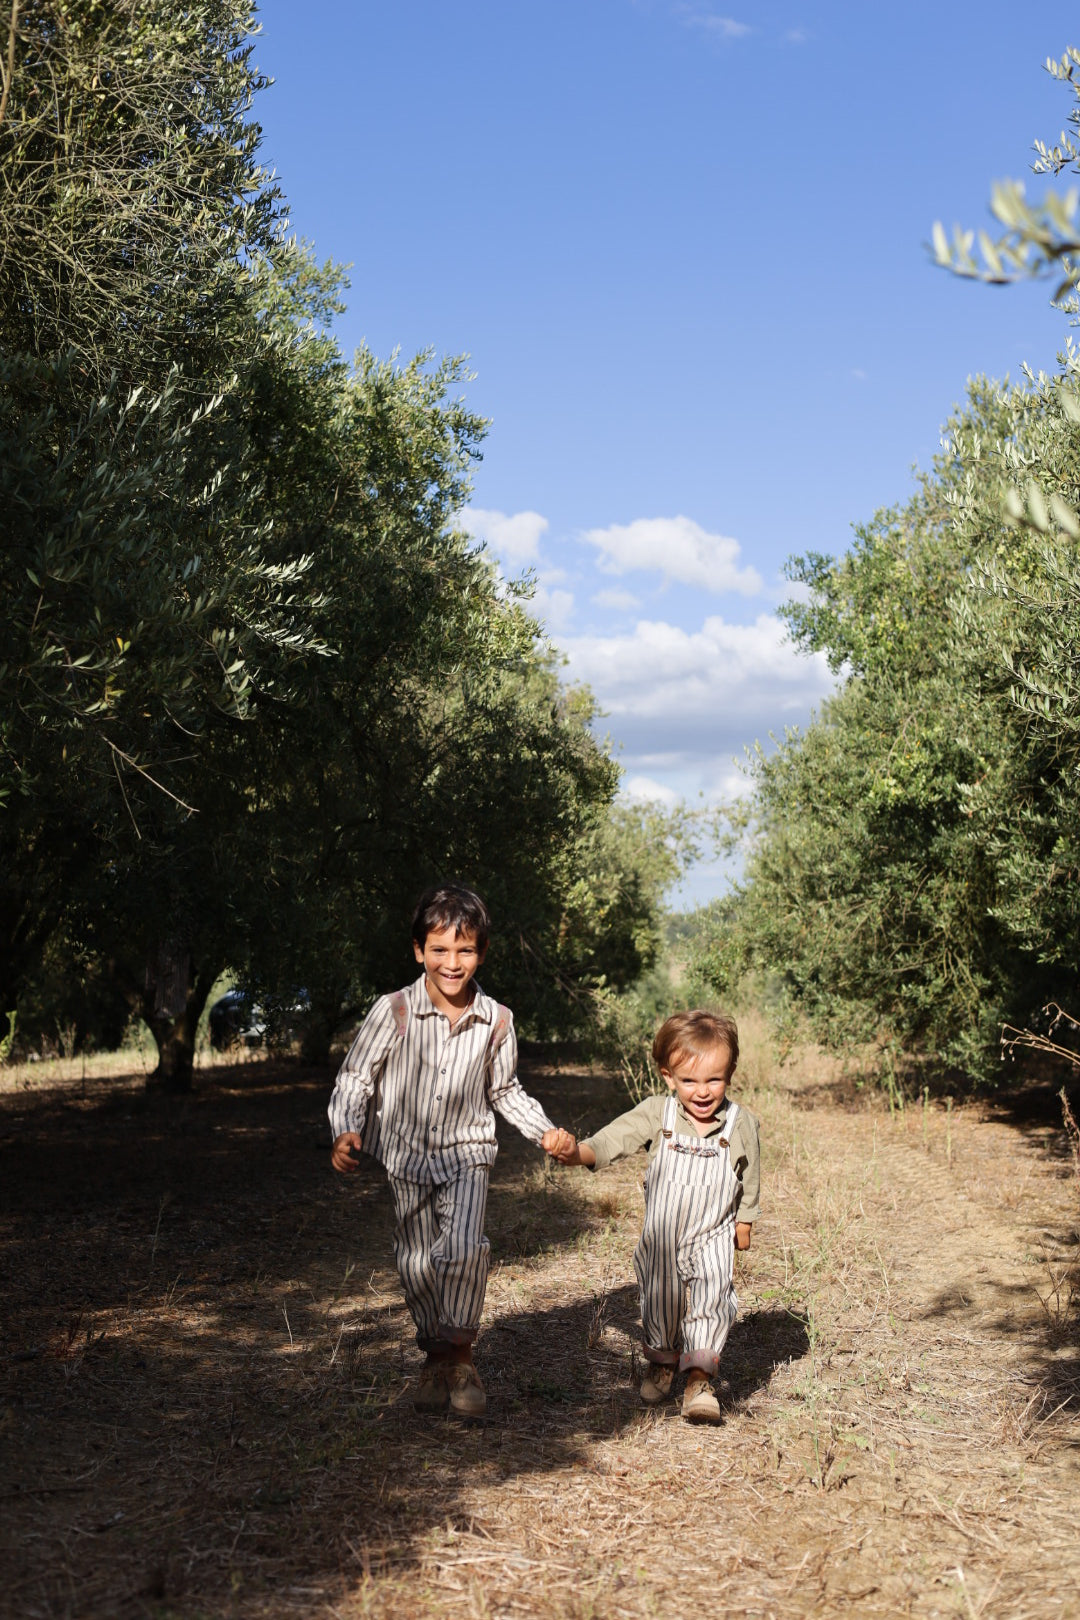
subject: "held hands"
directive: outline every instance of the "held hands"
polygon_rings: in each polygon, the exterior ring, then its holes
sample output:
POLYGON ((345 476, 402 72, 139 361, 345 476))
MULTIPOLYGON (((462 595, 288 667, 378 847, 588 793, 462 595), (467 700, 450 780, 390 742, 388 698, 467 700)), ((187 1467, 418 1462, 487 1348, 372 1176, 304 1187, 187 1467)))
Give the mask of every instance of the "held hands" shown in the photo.
POLYGON ((545 1151, 559 1162, 566 1165, 578 1165, 582 1163, 576 1139, 572 1133, 561 1128, 553 1128, 543 1134, 540 1144, 545 1151))
POLYGON ((362 1147, 362 1140, 360 1134, 353 1132, 345 1132, 338 1136, 333 1143, 331 1154, 331 1164, 335 1170, 344 1173, 355 1172, 359 1166, 359 1157, 362 1147))

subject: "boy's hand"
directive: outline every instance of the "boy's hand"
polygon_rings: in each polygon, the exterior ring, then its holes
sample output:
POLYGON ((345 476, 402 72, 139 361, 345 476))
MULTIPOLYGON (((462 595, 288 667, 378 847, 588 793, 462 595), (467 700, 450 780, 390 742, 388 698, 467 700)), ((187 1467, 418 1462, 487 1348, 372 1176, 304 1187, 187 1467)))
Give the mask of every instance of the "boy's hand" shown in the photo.
POLYGON ((544 1133, 541 1139, 541 1145, 546 1152, 561 1163, 573 1165, 579 1162, 576 1138, 573 1134, 561 1128, 554 1128, 544 1133))
POLYGON ((751 1246, 752 1223, 737 1222, 735 1228, 735 1247, 739 1250, 749 1250, 751 1246))
POLYGON ((345 1174, 356 1171, 359 1166, 359 1157, 362 1147, 362 1140, 360 1134, 353 1132, 345 1132, 337 1137, 332 1145, 331 1162, 334 1169, 345 1174))

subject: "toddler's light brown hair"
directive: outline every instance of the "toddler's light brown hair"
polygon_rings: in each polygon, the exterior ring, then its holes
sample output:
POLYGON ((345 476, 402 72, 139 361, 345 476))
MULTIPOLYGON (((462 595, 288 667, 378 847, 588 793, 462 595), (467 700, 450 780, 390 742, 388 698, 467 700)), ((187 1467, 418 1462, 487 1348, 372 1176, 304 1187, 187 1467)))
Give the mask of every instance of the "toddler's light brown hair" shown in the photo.
POLYGON ((739 1056, 739 1037, 736 1023, 731 1017, 701 1009, 695 1009, 674 1014, 663 1023, 655 1036, 652 1049, 653 1058, 658 1068, 670 1072, 680 1057, 696 1057, 718 1045, 725 1045, 731 1054, 729 1076, 735 1072, 739 1056))

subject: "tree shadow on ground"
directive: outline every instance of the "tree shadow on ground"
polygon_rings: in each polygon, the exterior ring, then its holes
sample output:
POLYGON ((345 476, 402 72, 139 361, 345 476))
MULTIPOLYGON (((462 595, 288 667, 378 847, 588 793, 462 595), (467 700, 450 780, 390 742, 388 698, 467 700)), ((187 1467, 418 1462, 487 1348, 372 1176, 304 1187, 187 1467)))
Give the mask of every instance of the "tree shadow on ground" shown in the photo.
MULTIPOLYGON (((374 1574, 412 1571, 438 1536, 468 1527, 467 1495, 475 1486, 607 1467, 596 1451, 630 1428, 676 1420, 676 1407, 648 1413, 637 1398, 636 1292, 630 1287, 583 1299, 567 1261, 562 1300, 540 1310, 504 1313, 486 1328, 477 1353, 490 1391, 490 1416, 479 1426, 413 1412, 406 1382, 421 1364, 392 1267, 390 1202, 380 1169, 366 1166, 347 1182, 329 1172, 325 1115, 329 1077, 285 1064, 215 1071, 214 1082, 177 1107, 131 1088, 5 1100, 0 1155, 0 1231, 8 1307, 0 1318, 5 1397, 0 1613, 32 1617, 299 1614, 347 1595, 374 1574)), ((529 1144, 509 1137, 495 1170, 489 1231, 508 1258, 567 1253, 597 1219, 568 1176, 550 1175, 529 1144)), ((727 1359, 736 1400, 763 1386, 777 1363, 806 1352, 806 1327, 781 1310, 752 1314, 734 1328, 727 1359)), ((533 1087, 557 1119, 582 1104, 583 1077, 562 1075, 533 1087)))
MULTIPOLYGON (((1064 1121, 1061 1093, 1063 1089, 1074 1118, 1080 1113, 1080 1083, 1074 1070, 1046 1073, 1047 1066, 1043 1064, 1038 1071, 1021 1075, 1019 1083, 1004 1086, 984 1099, 983 1110, 986 1118, 1003 1124, 1036 1143, 1040 1155, 1060 1165, 1063 1174, 1076 1175, 1076 1162, 1064 1121)), ((1080 1181, 1077 1185, 1077 1218, 1080 1222, 1080 1181)))
MULTIPOLYGON (((1080 1254, 1076 1253, 1074 1236, 1074 1252, 1055 1273, 1051 1268, 1034 1287, 1044 1316, 1032 1319, 1032 1282, 1014 1283, 979 1281, 977 1303, 974 1288, 954 1285, 940 1291, 921 1314, 927 1319, 968 1318, 976 1316, 981 1330, 1027 1341, 1027 1366, 1021 1387, 1030 1393, 1031 1417, 1037 1421, 1052 1413, 1080 1411, 1080 1254), (987 1294, 992 1302, 988 1309, 987 1294)), ((1080 1447, 1080 1434, 1066 1435, 1066 1443, 1080 1447)))

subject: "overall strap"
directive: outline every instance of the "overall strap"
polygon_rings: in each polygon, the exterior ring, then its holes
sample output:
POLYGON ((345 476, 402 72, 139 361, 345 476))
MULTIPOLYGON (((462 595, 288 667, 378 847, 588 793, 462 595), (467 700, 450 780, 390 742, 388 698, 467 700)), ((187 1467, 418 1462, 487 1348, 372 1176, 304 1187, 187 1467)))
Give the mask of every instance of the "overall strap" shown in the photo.
POLYGON ((662 1116, 661 1127, 662 1135, 666 1138, 670 1138, 674 1131, 676 1119, 677 1100, 674 1093, 670 1093, 665 1102, 662 1116))
POLYGON ((719 1139, 724 1147, 729 1147, 733 1129, 739 1113, 739 1105, 733 1101, 729 1104, 725 1124, 724 1133, 719 1139))
POLYGON ((389 994, 390 1007, 393 1016, 397 1037, 404 1040, 408 1016, 408 1004, 404 990, 399 990, 389 994))
POLYGON ((496 1004, 496 1011, 489 1043, 489 1059, 493 1057, 504 1042, 509 1032, 512 1016, 509 1009, 504 1004, 496 1004))

